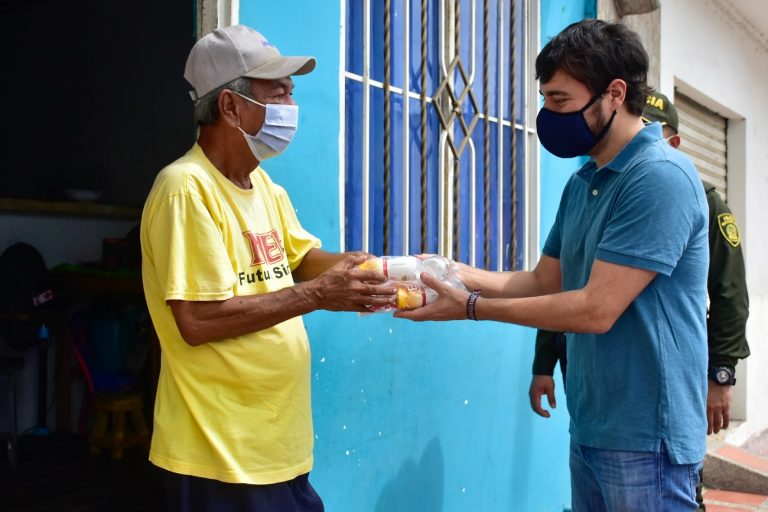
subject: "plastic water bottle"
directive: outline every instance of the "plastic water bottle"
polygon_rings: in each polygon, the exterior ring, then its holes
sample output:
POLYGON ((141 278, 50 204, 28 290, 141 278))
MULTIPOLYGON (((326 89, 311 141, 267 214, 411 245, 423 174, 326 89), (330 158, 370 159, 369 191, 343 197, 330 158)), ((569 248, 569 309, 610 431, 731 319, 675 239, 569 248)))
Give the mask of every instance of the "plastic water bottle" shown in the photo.
POLYGON ((393 281, 419 281, 421 273, 426 272, 438 279, 442 280, 446 278, 448 274, 450 266, 450 261, 441 256, 434 255, 424 259, 414 256, 386 256, 369 259, 358 266, 362 270, 372 270, 387 279, 393 281))

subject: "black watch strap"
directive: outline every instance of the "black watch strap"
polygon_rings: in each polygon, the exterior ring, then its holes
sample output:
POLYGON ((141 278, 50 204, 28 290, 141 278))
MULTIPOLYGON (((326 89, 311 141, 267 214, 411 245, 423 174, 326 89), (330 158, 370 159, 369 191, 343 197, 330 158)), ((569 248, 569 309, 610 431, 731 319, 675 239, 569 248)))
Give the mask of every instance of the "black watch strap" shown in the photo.
POLYGON ((714 367, 710 367, 708 371, 708 378, 712 380, 716 383, 720 385, 733 385, 736 383, 735 374, 735 369, 731 367, 725 366, 716 366, 714 367))

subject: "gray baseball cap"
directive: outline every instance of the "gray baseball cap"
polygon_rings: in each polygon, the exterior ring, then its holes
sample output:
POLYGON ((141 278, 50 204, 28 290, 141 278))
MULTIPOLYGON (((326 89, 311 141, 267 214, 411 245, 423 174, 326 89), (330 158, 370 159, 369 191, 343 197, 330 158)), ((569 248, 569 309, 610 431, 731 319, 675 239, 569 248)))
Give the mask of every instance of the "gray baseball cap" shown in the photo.
POLYGON ((266 79, 277 79, 295 75, 307 74, 316 67, 315 57, 301 56, 282 56, 276 47, 258 32, 244 25, 235 25, 217 29, 201 38, 193 47, 186 62, 184 77, 194 87, 194 91, 189 91, 194 101, 217 88, 239 77, 266 79))

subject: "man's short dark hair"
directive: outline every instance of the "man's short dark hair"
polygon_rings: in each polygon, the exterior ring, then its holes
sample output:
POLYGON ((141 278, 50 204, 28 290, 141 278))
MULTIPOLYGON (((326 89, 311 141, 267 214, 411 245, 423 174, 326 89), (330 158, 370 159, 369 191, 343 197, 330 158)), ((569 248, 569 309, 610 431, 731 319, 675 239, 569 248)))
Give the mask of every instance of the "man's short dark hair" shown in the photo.
POLYGON ((629 112, 638 116, 642 114, 646 99, 651 90, 647 84, 649 58, 638 35, 624 24, 590 19, 571 24, 545 45, 536 60, 536 77, 543 83, 549 82, 557 71, 561 70, 587 86, 593 95, 600 94, 613 79, 622 79, 627 83, 626 105, 629 112))

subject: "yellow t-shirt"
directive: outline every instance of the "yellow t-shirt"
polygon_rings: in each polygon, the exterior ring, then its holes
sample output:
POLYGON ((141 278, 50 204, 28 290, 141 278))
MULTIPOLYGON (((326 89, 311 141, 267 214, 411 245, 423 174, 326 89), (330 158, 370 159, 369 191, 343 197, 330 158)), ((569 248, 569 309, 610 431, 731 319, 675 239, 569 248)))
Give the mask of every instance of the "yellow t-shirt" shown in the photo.
POLYGON ((217 170, 197 144, 187 154, 159 172, 144 208, 141 224, 142 272, 147 303, 162 349, 150 458, 153 463, 172 472, 234 483, 269 484, 288 480, 311 470, 313 442, 310 396, 310 357, 307 337, 301 316, 251 334, 192 347, 182 340, 167 300, 220 301, 236 296, 271 292, 294 285, 291 271, 297 267, 308 251, 321 243, 301 227, 287 194, 259 168, 250 174, 252 189, 239 189, 217 170))

